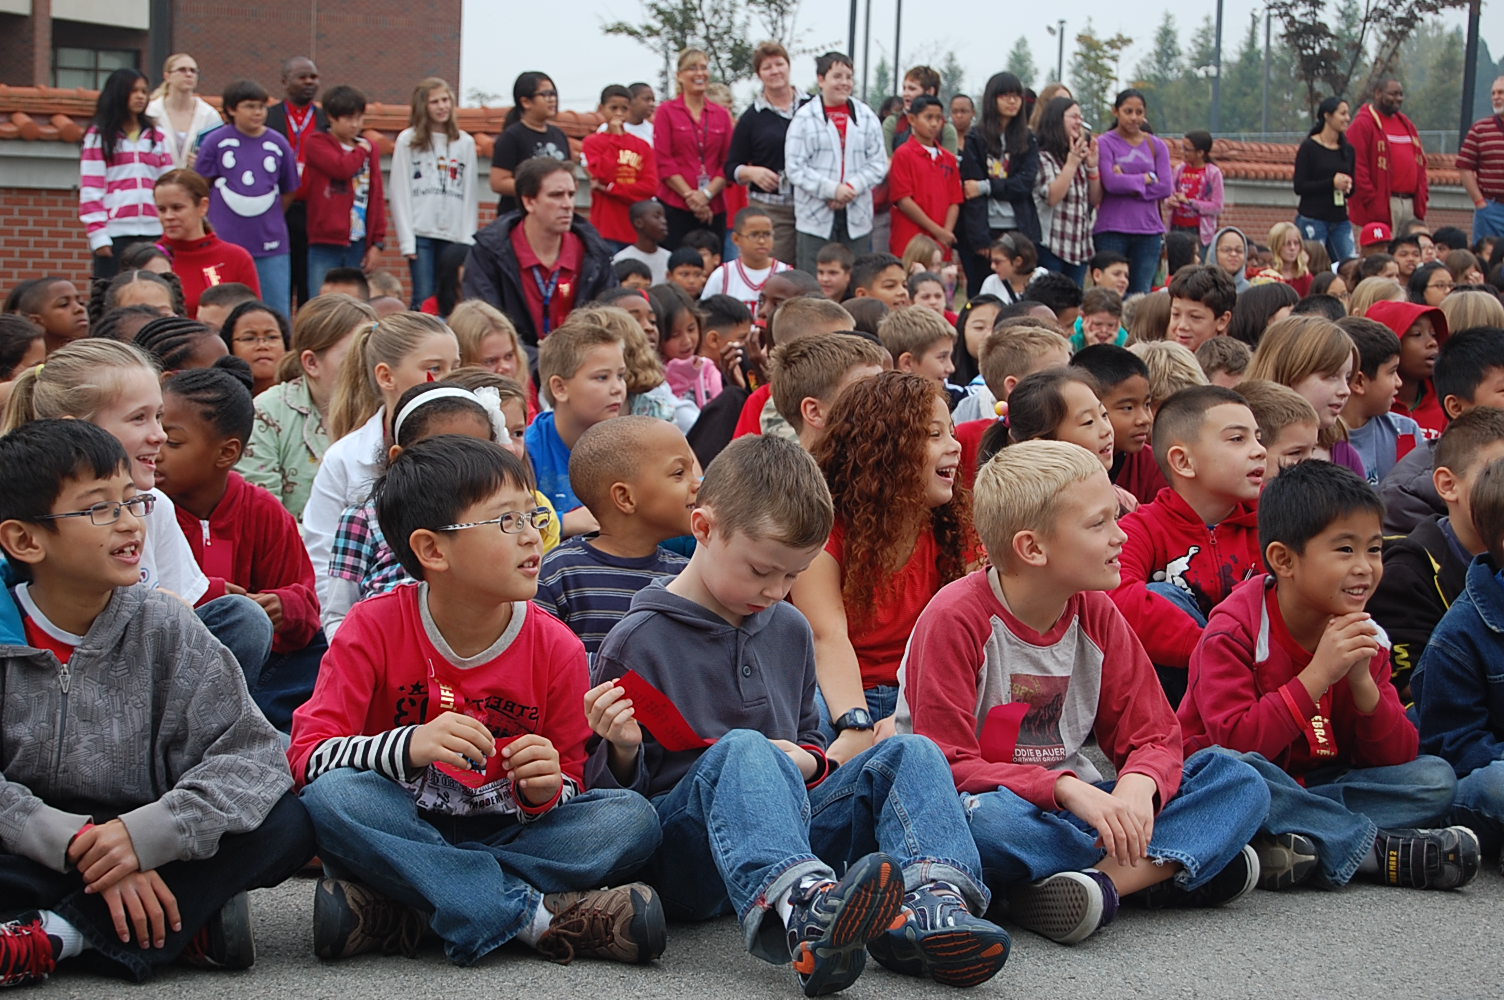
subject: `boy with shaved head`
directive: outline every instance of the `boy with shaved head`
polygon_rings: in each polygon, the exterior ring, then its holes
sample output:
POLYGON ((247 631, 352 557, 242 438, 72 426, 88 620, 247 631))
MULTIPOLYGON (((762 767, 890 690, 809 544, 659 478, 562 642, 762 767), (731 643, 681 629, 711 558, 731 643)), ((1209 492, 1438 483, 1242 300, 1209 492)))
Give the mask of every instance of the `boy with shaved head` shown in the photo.
POLYGON ((690 533, 690 515, 699 489, 700 468, 682 432, 671 422, 644 416, 624 416, 593 425, 580 436, 570 457, 569 475, 577 497, 599 522, 600 531, 571 538, 549 553, 543 561, 535 603, 564 622, 583 642, 592 657, 607 633, 628 612, 633 596, 656 578, 677 575, 688 560, 660 545, 663 541, 690 533))

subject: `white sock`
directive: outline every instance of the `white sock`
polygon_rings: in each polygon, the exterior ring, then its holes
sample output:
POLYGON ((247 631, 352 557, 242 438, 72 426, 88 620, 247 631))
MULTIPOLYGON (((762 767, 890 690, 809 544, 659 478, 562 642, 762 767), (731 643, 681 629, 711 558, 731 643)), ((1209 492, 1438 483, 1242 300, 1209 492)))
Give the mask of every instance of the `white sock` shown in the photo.
POLYGON ((524 943, 531 947, 535 947, 542 936, 549 929, 553 916, 544 904, 541 895, 537 907, 533 914, 531 923, 518 933, 518 938, 524 943))
POLYGON ((61 949, 57 957, 60 960, 77 956, 89 946, 80 931, 70 923, 53 911, 44 910, 40 912, 43 929, 50 936, 57 937, 61 942, 61 949))
POLYGON ((803 893, 813 885, 833 881, 827 876, 815 874, 809 874, 800 879, 798 883, 774 903, 774 907, 786 927, 791 919, 794 897, 803 893))

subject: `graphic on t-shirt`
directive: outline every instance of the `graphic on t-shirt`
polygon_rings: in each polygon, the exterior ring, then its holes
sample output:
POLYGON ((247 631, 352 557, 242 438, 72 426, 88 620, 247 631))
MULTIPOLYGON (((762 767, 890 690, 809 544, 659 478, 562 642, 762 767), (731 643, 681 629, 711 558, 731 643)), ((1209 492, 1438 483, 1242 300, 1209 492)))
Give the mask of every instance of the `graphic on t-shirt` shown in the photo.
POLYGON ((271 209, 280 194, 279 183, 282 167, 283 147, 271 141, 261 141, 259 151, 253 141, 243 144, 239 138, 228 137, 218 141, 220 166, 224 173, 214 181, 224 205, 238 216, 249 219, 260 217, 271 209))
POLYGON ((1027 703, 1030 707, 1022 721, 1014 753, 1014 763, 1050 767, 1061 763, 1066 757, 1066 748, 1061 732, 1061 722, 1071 676, 1016 674, 1011 675, 1010 702, 1027 703))

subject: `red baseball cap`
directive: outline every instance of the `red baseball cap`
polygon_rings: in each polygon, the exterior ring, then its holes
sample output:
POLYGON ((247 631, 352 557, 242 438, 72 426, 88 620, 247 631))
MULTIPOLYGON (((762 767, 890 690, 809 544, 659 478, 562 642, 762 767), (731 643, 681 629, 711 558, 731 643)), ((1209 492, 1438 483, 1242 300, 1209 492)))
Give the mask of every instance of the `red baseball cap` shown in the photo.
POLYGON ((1363 248, 1379 244, 1388 244, 1393 238, 1392 232, 1389 226, 1380 222, 1374 222, 1364 225, 1361 231, 1360 244, 1363 248))
POLYGON ((1366 318, 1375 320, 1385 325, 1399 337, 1403 338, 1408 330, 1422 317, 1430 318, 1439 345, 1447 340, 1449 332, 1445 315, 1439 308, 1405 301, 1383 301, 1372 304, 1365 314, 1366 318))

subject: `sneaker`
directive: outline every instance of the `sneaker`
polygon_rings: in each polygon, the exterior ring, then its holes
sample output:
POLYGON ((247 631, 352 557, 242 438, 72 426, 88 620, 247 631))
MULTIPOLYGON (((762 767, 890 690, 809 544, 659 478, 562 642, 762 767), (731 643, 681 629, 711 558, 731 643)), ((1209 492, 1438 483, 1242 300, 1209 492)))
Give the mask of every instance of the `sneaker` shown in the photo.
POLYGON ((1302 883, 1317 871, 1319 862, 1315 844, 1309 837, 1296 833, 1262 834, 1255 837, 1251 844, 1258 856, 1260 868, 1258 888, 1268 890, 1279 890, 1302 883))
POLYGON ((666 948, 666 923, 661 902, 651 886, 639 882, 614 888, 545 894, 543 904, 553 916, 548 929, 541 936, 535 948, 538 952, 558 964, 569 964, 575 957, 593 957, 628 963, 645 964, 659 957, 666 948))
POLYGON ((1258 855, 1252 846, 1245 846, 1230 862, 1203 884, 1192 890, 1183 889, 1172 879, 1167 879, 1132 895, 1130 899, 1148 909, 1183 908, 1207 908, 1220 906, 1240 898, 1253 890, 1260 878, 1260 863, 1258 855))
POLYGON ((0 925, 0 987, 42 982, 56 968, 61 942, 58 938, 48 935, 43 928, 40 914, 35 910, 0 925))
POLYGON ((375 950, 388 955, 399 953, 411 958, 416 956, 417 947, 427 926, 427 920, 419 911, 389 899, 355 882, 323 878, 316 885, 313 925, 314 953, 322 960, 336 960, 375 950))
POLYGON ((253 966, 255 959, 255 948, 251 922, 248 892, 241 892, 234 896, 203 925, 182 951, 181 958, 187 964, 202 968, 243 970, 253 966))
POLYGON ((867 951, 886 969, 956 987, 975 986, 993 977, 1007 961, 1012 939, 1004 929, 972 914, 960 892, 948 883, 936 882, 910 892, 904 896, 902 908, 903 923, 868 942, 867 951))
POLYGON ((1116 887, 1105 873, 1092 870, 1062 872, 1038 881, 1011 889, 1008 900, 1010 917, 1019 925, 1062 944, 1077 944, 1114 920, 1119 903, 1116 887))
POLYGON ((901 910, 904 896, 903 879, 895 861, 883 853, 873 853, 856 860, 839 882, 821 881, 793 893, 792 912, 787 925, 787 938, 793 967, 804 995, 812 997, 837 992, 850 986, 864 969, 867 942, 905 923, 901 910))
POLYGON ((1447 889, 1460 887, 1472 881, 1480 867, 1480 844, 1474 832, 1465 826, 1452 826, 1447 828, 1381 830, 1375 840, 1375 849, 1379 862, 1379 881, 1384 884, 1422 888, 1447 889))

